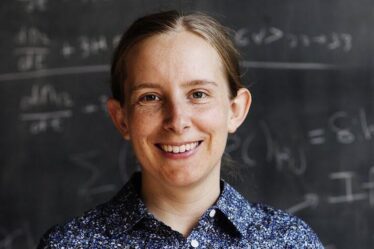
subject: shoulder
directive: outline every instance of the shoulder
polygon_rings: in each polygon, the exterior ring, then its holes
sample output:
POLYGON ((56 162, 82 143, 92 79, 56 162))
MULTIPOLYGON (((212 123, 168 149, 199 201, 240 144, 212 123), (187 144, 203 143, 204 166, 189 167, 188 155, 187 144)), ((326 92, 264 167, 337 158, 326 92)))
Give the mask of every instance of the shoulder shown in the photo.
POLYGON ((95 240, 100 241, 98 235, 103 234, 102 231, 105 227, 105 216, 103 206, 101 205, 84 213, 84 215, 72 219, 64 224, 60 225, 56 225, 51 228, 45 233, 40 242, 38 249, 51 248, 75 248, 80 247, 85 248, 83 244, 90 242, 90 244, 95 236, 95 240))
POLYGON ((244 237, 248 244, 252 245, 256 248, 314 248, 319 249, 323 247, 316 234, 304 221, 297 217, 280 210, 261 203, 252 203, 247 201, 243 196, 227 183, 224 183, 224 188, 217 205, 218 207, 244 237))
POLYGON ((130 228, 139 220, 144 216, 145 210, 144 206, 135 188, 135 184, 139 176, 135 174, 130 181, 110 200, 90 210, 85 212, 82 216, 74 218, 64 224, 55 226, 45 233, 40 242, 38 249, 49 248, 120 248, 118 236, 120 233, 122 239, 127 240, 126 231, 130 228))
POLYGON ((255 239, 269 244, 269 248, 277 247, 294 248, 323 248, 323 247, 316 234, 311 228, 311 227, 298 217, 291 215, 281 210, 259 203, 255 203, 253 204, 249 204, 253 219, 252 223, 247 226, 248 234, 251 234, 255 239))

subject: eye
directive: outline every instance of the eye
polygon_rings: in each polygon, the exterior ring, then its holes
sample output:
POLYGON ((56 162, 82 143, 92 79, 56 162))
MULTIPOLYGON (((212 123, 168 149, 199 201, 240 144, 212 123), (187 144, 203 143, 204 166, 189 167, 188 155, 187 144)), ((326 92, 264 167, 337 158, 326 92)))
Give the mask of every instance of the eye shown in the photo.
POLYGON ((140 99, 139 101, 142 102, 150 102, 159 101, 160 99, 157 95, 153 94, 145 94, 147 95, 143 95, 140 99))
POLYGON ((199 99, 207 97, 207 94, 204 92, 200 91, 196 91, 192 93, 192 97, 195 99, 199 99))

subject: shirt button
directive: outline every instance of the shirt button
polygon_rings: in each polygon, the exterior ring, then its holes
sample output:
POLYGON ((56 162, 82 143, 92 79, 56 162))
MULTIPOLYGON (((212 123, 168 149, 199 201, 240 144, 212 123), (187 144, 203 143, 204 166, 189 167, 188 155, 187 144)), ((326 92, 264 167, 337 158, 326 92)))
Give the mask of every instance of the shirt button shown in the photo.
POLYGON ((210 211, 209 215, 212 219, 215 215, 216 213, 216 210, 213 209, 213 210, 210 211))
POLYGON ((194 239, 194 240, 191 241, 191 246, 195 248, 197 248, 199 245, 198 241, 194 239))

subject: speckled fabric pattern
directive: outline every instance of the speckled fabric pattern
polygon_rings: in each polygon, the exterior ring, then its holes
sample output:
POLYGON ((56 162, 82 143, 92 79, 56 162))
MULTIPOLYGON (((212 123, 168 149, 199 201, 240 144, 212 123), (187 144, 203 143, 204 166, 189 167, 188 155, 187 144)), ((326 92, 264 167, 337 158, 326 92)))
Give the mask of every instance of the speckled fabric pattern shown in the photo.
POLYGON ((163 223, 157 220, 147 210, 139 195, 141 177, 138 172, 131 179, 113 199, 87 212, 83 216, 75 218, 63 225, 51 228, 42 238, 38 248, 78 249, 131 248, 237 248, 323 248, 317 236, 305 222, 282 211, 260 204, 250 204, 233 188, 228 183, 221 181, 221 195, 214 205, 206 211, 188 237, 186 238, 163 223))

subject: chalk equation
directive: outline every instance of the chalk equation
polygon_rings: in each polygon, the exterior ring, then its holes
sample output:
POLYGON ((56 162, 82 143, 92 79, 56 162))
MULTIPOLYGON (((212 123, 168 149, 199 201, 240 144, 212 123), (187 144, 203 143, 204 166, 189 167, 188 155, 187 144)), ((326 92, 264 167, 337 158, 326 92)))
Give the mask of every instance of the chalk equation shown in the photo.
POLYGON ((368 119, 366 110, 363 108, 359 108, 357 112, 353 115, 351 115, 345 111, 338 111, 332 114, 325 125, 325 127, 320 128, 312 129, 308 131, 308 136, 310 144, 315 145, 322 145, 326 143, 328 138, 328 133, 332 133, 336 142, 342 144, 348 145, 358 141, 370 141, 374 136, 374 123, 371 123, 368 119))
POLYGON ((115 35, 110 37, 99 34, 95 36, 80 35, 79 37, 72 38, 75 40, 67 40, 55 41, 48 34, 33 26, 29 27, 24 26, 18 31, 14 39, 16 47, 14 49, 14 54, 18 71, 23 72, 33 70, 39 70, 47 68, 47 58, 51 53, 54 56, 59 56, 65 60, 69 60, 71 58, 75 58, 85 59, 91 56, 101 55, 107 53, 115 48, 119 41, 121 35, 115 35))
POLYGON ((343 171, 333 172, 328 175, 329 182, 331 186, 339 185, 339 193, 324 193, 327 196, 323 198, 317 193, 307 193, 304 195, 304 199, 297 203, 287 209, 287 212, 294 214, 301 211, 305 209, 312 208, 314 209, 323 202, 330 205, 351 204, 357 202, 367 201, 367 202, 370 207, 374 207, 374 165, 368 170, 366 179, 364 182, 360 182, 359 179, 354 171, 343 171))
POLYGON ((331 204, 349 203, 366 200, 369 202, 370 206, 374 206, 374 167, 371 167, 368 171, 367 181, 363 182, 359 182, 356 175, 354 171, 348 171, 334 172, 329 175, 329 179, 343 183, 344 188, 340 195, 329 196, 328 201, 331 204), (356 185, 360 188, 355 191, 354 187, 356 185))
POLYGON ((264 155, 263 155, 267 163, 273 163, 278 171, 286 171, 296 175, 301 175, 305 173, 307 168, 307 160, 303 144, 292 144, 292 145, 283 143, 274 137, 268 124, 262 119, 259 123, 259 129, 251 132, 248 136, 240 136, 238 133, 230 137, 227 144, 226 153, 230 154, 234 152, 239 152, 241 163, 249 167, 254 167, 258 166, 258 162, 252 155, 256 137, 259 137, 260 140, 264 140, 266 144, 264 155))
POLYGON ((353 39, 351 34, 347 33, 342 33, 332 32, 328 34, 320 34, 316 35, 304 34, 297 34, 288 32, 276 27, 271 27, 269 28, 260 28, 259 30, 253 31, 246 28, 241 28, 235 31, 234 36, 234 40, 236 44, 240 47, 245 47, 250 45, 261 46, 268 46, 272 44, 281 42, 285 42, 290 49, 299 48, 305 48, 313 46, 318 46, 330 51, 335 50, 340 50, 344 52, 351 52, 353 45, 353 39))
POLYGON ((109 192, 113 192, 117 189, 115 184, 99 184, 99 178, 102 176, 100 167, 95 162, 95 161, 99 155, 99 151, 88 151, 78 154, 74 154, 69 157, 70 161, 76 166, 85 170, 89 176, 88 180, 87 180, 81 184, 77 191, 78 196, 85 197, 87 201, 92 201, 94 196, 101 194, 104 194, 109 192))
MULTIPOLYGON (((51 84, 37 84, 32 86, 30 95, 22 97, 19 105, 20 111, 19 118, 21 122, 26 123, 31 134, 39 134, 50 130, 56 132, 62 132, 64 129, 63 122, 68 119, 72 118, 75 110, 74 107, 74 102, 71 96, 71 94, 65 91, 59 91, 51 84)), ((88 103, 79 108, 79 113, 86 115, 93 114, 101 111, 106 113, 106 109, 105 104, 108 97, 104 95, 99 96, 95 102, 88 103)))

